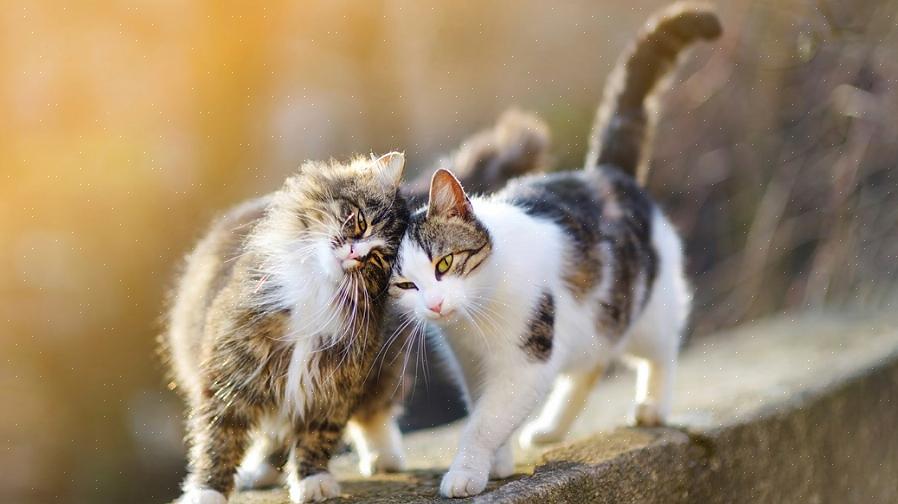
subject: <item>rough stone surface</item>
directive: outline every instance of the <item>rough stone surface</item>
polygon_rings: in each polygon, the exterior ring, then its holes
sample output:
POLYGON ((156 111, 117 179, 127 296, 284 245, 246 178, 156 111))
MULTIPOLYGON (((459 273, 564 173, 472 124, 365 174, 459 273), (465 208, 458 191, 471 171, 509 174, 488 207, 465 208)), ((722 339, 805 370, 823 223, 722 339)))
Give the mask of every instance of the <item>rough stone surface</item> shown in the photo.
MULTIPOLYGON (((500 482, 491 482, 486 492, 469 502, 563 503, 794 502, 898 502, 898 317, 811 315, 768 321, 698 342, 683 353, 672 428, 638 429, 625 427, 633 393, 633 378, 626 372, 600 383, 566 444, 517 454, 519 475, 500 482)), ((332 465, 343 485, 343 497, 329 501, 335 503, 363 502, 381 503, 441 501, 436 496, 440 476, 454 453, 459 424, 406 436, 411 471, 365 479, 358 475, 352 455, 338 458, 332 465)), ((231 501, 240 504, 280 504, 290 502, 283 490, 238 493, 231 501)))

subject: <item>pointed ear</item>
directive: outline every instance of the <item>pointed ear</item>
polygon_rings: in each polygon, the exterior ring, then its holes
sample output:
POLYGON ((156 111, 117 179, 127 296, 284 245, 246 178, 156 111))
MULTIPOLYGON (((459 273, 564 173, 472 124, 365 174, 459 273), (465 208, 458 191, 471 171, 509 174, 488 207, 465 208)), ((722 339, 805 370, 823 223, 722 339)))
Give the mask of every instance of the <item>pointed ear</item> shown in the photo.
POLYGON ((465 219, 473 218, 473 209, 460 183, 451 172, 445 169, 439 169, 433 176, 431 182, 427 217, 438 215, 446 217, 455 216, 465 219))
POLYGON ((400 183, 405 163, 405 157, 403 153, 397 152, 391 152, 380 157, 372 161, 371 169, 375 171, 381 181, 388 187, 397 187, 400 183))

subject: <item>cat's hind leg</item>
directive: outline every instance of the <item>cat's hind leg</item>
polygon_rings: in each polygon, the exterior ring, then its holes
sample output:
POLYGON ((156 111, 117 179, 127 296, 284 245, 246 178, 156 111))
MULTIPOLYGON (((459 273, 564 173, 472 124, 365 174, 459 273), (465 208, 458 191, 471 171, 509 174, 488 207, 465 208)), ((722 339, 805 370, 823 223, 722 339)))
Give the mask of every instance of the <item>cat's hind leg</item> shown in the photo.
POLYGON ((664 424, 668 418, 671 407, 680 341, 688 320, 692 295, 684 274, 682 244, 673 227, 660 212, 656 212, 652 225, 652 243, 659 257, 658 271, 648 302, 628 335, 624 354, 636 363, 637 373, 636 404, 634 418, 636 424, 642 426, 655 426, 664 424))
POLYGON ((624 352, 625 360, 636 368, 637 372, 634 423, 639 426, 658 426, 665 424, 671 409, 673 392, 681 335, 686 323, 686 311, 681 308, 685 303, 674 293, 673 299, 670 292, 659 291, 656 286, 656 291, 642 315, 631 330, 624 352))
POLYGON ((604 373, 605 367, 600 365, 590 370, 581 372, 563 374, 556 378, 552 390, 546 403, 537 418, 525 426, 520 435, 519 441, 522 447, 527 448, 563 440, 586 403, 589 395, 597 382, 604 373))
POLYGON ((674 379, 676 368, 676 354, 671 357, 665 358, 642 359, 638 362, 637 367, 636 401, 634 413, 634 422, 637 426, 646 427, 654 427, 664 425, 669 415, 672 401, 674 379))
POLYGON ((272 425, 256 434, 246 456, 238 469, 236 478, 237 488, 243 490, 267 488, 283 484, 285 475, 283 470, 289 458, 290 451, 289 436, 282 430, 272 425))
POLYGON ((390 407, 371 414, 354 416, 348 425, 348 432, 359 457, 359 468, 362 475, 369 477, 376 473, 383 472, 397 472, 403 470, 405 466, 405 462, 400 431, 398 423, 398 408, 390 407))

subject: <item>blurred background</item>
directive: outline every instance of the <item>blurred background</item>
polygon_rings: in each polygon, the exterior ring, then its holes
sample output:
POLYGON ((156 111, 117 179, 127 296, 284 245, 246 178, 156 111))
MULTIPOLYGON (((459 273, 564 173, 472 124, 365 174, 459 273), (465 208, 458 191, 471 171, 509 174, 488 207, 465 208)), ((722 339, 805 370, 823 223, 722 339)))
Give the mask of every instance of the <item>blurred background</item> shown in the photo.
MULTIPOLYGON (((180 399, 169 390, 154 350, 164 294, 180 261, 214 215, 238 201, 273 190, 304 160, 403 149, 414 167, 427 168, 469 134, 488 125, 509 105, 534 111, 550 124, 557 167, 580 165, 604 79, 620 51, 662 1, 516 0, 438 2, 417 0, 228 2, 7 0, 0 15, 0 257, 0 503, 150 503, 173 498, 184 469, 180 399)), ((666 97, 656 142, 649 187, 685 235, 697 297, 692 338, 774 313, 846 306, 881 307, 893 302, 898 273, 898 93, 898 0, 731 0, 720 5, 726 33, 722 41, 692 51, 666 97)), ((418 398, 405 425, 418 427, 438 409, 444 417, 458 414, 451 405, 418 398)))

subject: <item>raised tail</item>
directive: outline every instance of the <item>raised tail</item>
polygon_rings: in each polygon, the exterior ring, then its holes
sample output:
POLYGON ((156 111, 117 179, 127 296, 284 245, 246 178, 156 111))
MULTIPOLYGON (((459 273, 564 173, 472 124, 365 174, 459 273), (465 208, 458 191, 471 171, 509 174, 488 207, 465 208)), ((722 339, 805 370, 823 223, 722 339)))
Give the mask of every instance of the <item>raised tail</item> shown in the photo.
POLYGON ((642 166, 648 157, 647 152, 653 134, 655 119, 655 103, 650 99, 659 83, 673 66, 680 52, 694 41, 701 39, 712 40, 718 37, 723 30, 716 14, 707 5, 684 2, 675 4, 653 16, 638 38, 626 49, 609 77, 597 116, 587 158, 587 166, 612 165, 636 178, 641 183, 645 183, 646 171, 642 166))
MULTIPOLYGON (((511 109, 504 112, 492 127, 479 132, 466 139, 452 155, 439 161, 437 167, 450 168, 469 193, 489 193, 499 190, 512 178, 544 170, 548 167, 550 139, 548 126, 535 114, 511 109)), ((433 170, 426 170, 404 187, 405 195, 412 207, 426 203, 433 170)))
POLYGON ((549 131, 545 123, 534 114, 511 108, 502 114, 493 128, 479 133, 466 140, 454 155, 451 164, 456 175, 465 185, 466 190, 476 193, 487 193, 501 189, 510 179, 545 169, 548 165, 549 131))

